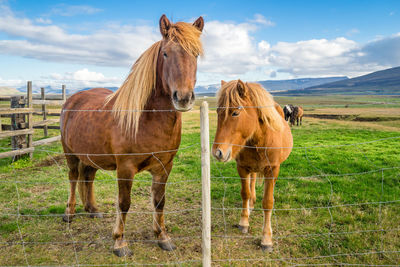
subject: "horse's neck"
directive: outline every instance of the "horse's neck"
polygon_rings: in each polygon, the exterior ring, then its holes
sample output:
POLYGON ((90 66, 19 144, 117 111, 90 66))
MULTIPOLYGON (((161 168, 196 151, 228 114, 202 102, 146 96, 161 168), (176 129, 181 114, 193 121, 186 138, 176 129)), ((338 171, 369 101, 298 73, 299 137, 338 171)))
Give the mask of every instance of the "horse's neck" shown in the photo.
POLYGON ((262 147, 267 147, 271 145, 271 141, 268 137, 272 130, 267 127, 267 126, 259 124, 256 130, 250 139, 248 140, 247 144, 251 146, 262 147))
POLYGON ((165 89, 156 86, 156 87, 153 91, 149 97, 145 107, 146 110, 174 110, 171 99, 171 96, 165 93, 165 89))

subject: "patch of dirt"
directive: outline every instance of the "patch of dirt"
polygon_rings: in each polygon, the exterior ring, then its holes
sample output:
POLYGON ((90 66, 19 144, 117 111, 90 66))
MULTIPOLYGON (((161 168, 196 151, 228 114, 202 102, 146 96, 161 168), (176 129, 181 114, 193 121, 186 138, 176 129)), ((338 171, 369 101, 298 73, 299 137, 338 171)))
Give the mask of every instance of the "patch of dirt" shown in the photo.
POLYGON ((59 154, 61 155, 51 156, 50 156, 36 164, 34 167, 45 167, 55 165, 55 164, 62 165, 65 163, 65 155, 63 154, 59 154))
POLYGON ((38 194, 48 192, 50 191, 55 187, 51 185, 39 185, 37 186, 36 186, 29 188, 24 189, 24 191, 27 191, 34 194, 38 194))

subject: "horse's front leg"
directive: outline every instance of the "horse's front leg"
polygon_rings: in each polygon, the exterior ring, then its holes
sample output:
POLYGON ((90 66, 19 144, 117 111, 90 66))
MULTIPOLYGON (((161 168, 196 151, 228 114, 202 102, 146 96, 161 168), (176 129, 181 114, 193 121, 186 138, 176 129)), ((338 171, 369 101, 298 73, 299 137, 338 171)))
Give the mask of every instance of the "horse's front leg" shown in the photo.
POLYGON ((113 238, 115 241, 113 252, 116 255, 120 257, 128 256, 132 255, 132 251, 128 248, 128 244, 124 238, 124 228, 126 221, 127 214, 129 210, 131 202, 131 195, 132 181, 135 173, 133 168, 129 168, 128 166, 117 167, 118 185, 118 199, 117 216, 113 233, 113 238))
POLYGON ((239 166, 237 166, 238 173, 241 178, 241 189, 242 205, 242 209, 241 216, 239 224, 239 228, 242 232, 243 233, 248 233, 249 224, 250 202, 250 173, 245 169, 239 166))
POLYGON ((274 195, 273 197, 274 190, 274 186, 280 170, 280 165, 276 166, 273 166, 266 169, 264 173, 264 194, 262 204, 264 211, 264 215, 263 232, 262 236, 261 245, 262 250, 272 251, 273 244, 272 239, 272 232, 271 219, 274 202, 274 195))
MULTIPOLYGON (((154 206, 153 221, 153 228, 155 236, 158 240, 158 244, 161 249, 168 251, 173 251, 177 247, 173 244, 166 231, 164 220, 164 211, 163 213, 165 202, 165 189, 168 178, 168 176, 163 169, 164 173, 162 174, 153 174, 153 180, 151 190, 152 197, 152 201, 154 206)), ((168 173, 169 175, 170 168, 166 168, 168 169, 168 173)))
POLYGON ((250 188, 251 194, 250 203, 249 208, 250 206, 250 211, 252 211, 256 202, 256 189, 255 191, 257 177, 257 173, 251 173, 250 176, 251 179, 250 184, 250 188))

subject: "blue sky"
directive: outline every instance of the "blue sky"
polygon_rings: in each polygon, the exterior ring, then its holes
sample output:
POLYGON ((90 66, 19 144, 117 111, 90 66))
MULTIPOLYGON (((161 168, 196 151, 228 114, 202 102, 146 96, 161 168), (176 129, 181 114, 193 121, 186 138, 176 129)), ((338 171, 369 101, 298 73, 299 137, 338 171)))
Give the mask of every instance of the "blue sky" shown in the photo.
POLYGON ((56 86, 65 83, 71 87, 118 86, 129 71, 130 66, 141 53, 154 42, 160 39, 158 28, 158 19, 163 13, 174 21, 194 21, 200 14, 206 20, 203 38, 205 57, 199 61, 198 84, 209 84, 231 79, 257 80, 346 75, 351 77, 386 68, 400 65, 400 1, 248 1, 203 1, 136 1, 36 1, 0 0, 0 86, 21 86, 28 80, 33 80, 35 84, 56 86))

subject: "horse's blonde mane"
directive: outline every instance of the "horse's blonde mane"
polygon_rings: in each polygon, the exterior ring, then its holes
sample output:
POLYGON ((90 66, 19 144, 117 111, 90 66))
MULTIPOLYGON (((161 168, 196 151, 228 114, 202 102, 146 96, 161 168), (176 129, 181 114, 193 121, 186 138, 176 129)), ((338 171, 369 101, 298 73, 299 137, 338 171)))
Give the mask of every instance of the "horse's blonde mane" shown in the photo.
POLYGON ((218 99, 218 108, 220 108, 220 112, 225 112, 225 118, 227 118, 229 110, 229 107, 244 107, 244 111, 248 108, 256 108, 260 119, 269 127, 276 131, 281 131, 283 127, 282 117, 281 116, 276 109, 274 100, 271 94, 264 89, 259 83, 245 83, 245 95, 241 96, 237 88, 239 80, 233 80, 222 85, 217 95, 218 99))
MULTIPOLYGON (((124 82, 118 90, 106 98, 106 104, 115 98, 113 106, 114 115, 117 120, 120 127, 125 130, 126 134, 130 135, 132 132, 136 136, 139 125, 139 120, 141 116, 148 99, 156 85, 156 73, 158 56, 162 40, 155 43, 141 55, 133 65, 129 74, 124 82)), ((202 44, 200 40, 201 31, 191 24, 183 22, 179 22, 175 24, 172 24, 166 37, 168 41, 179 43, 184 50, 191 55, 196 57, 203 54, 202 44)))

